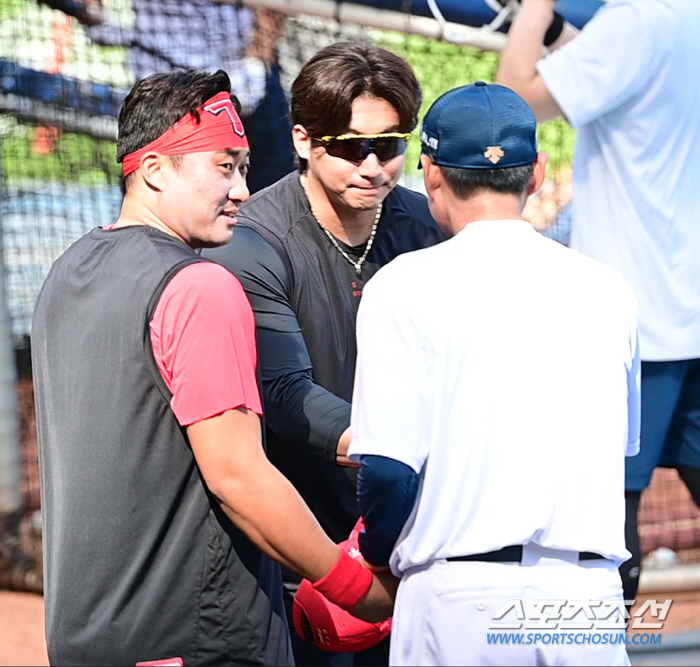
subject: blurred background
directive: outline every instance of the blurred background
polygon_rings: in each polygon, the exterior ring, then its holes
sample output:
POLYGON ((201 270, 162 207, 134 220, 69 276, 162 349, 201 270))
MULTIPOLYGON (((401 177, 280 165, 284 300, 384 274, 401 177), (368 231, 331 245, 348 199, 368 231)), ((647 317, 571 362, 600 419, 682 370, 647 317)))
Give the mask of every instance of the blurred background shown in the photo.
MULTIPOLYGON (((227 70, 243 107, 243 117, 253 149, 250 190, 259 190, 294 168, 287 111, 287 93, 302 64, 321 47, 338 40, 367 40, 385 47, 410 60, 422 85, 424 111, 437 96, 449 88, 478 80, 493 81, 515 0, 361 0, 339 3, 332 0, 267 0, 236 2, 209 0, 0 0, 0 589, 41 592, 41 548, 40 491, 30 354, 32 313, 35 299, 52 262, 67 246, 93 227, 113 223, 120 212, 120 167, 115 160, 116 117, 125 94, 136 79, 156 71, 185 66, 227 70)), ((700 514, 674 471, 657 469, 651 486, 641 498, 641 540, 646 562, 641 591, 696 590, 700 581, 700 514)), ((572 209, 571 164, 576 134, 563 119, 540 126, 540 148, 550 155, 548 178, 542 190, 529 201, 525 215, 538 230, 566 244, 572 209)), ((560 0, 556 8, 580 28, 601 5, 603 0, 560 0)), ((404 185, 421 190, 422 178, 417 170, 419 143, 416 131, 410 143, 404 185)))

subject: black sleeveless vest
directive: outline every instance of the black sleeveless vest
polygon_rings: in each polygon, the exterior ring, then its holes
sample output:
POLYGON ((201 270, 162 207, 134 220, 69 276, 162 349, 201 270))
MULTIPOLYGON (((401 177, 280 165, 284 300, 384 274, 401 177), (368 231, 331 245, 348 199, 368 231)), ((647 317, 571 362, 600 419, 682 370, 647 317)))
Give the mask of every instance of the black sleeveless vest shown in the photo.
POLYGON ((95 229, 70 247, 54 264, 38 298, 31 335, 39 436, 44 526, 46 629, 51 664, 90 665, 133 665, 138 662, 181 656, 185 665, 288 664, 291 660, 278 566, 260 554, 226 517, 208 491, 199 472, 186 435, 170 410, 170 396, 151 351, 149 323, 164 287, 182 267, 202 260, 189 246, 153 228, 142 226, 110 230, 95 229))

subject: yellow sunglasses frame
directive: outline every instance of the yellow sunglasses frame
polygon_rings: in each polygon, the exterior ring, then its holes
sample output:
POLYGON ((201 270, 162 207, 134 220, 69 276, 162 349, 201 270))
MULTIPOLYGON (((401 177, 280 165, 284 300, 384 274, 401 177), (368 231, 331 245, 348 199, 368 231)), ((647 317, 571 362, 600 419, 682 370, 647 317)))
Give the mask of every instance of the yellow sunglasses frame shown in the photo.
POLYGON ((329 143, 334 140, 338 140, 340 141, 352 139, 365 139, 396 138, 409 140, 411 136, 411 133, 407 133, 389 132, 391 133, 369 134, 346 134, 335 136, 324 136, 319 138, 315 138, 314 140, 325 144, 329 143))

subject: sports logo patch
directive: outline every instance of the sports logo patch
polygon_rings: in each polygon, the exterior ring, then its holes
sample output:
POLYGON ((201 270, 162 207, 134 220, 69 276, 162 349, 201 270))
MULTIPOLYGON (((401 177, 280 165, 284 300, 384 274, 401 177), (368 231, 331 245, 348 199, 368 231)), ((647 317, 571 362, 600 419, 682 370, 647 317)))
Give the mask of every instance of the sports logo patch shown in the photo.
POLYGON ((243 137, 245 136, 245 132, 244 127, 230 99, 224 99, 206 105, 202 107, 204 110, 209 112, 216 116, 220 115, 223 111, 227 113, 233 126, 234 131, 238 136, 243 137))
POLYGON ((496 164, 504 157, 505 153, 500 146, 489 146, 484 153, 484 155, 488 160, 494 164, 496 164))

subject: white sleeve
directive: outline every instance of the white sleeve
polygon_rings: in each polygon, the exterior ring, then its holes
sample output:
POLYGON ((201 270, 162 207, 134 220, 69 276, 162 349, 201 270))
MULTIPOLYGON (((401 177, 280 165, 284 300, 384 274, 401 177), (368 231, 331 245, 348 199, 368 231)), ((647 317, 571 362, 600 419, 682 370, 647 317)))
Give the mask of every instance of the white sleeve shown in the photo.
POLYGON ((358 355, 356 368, 351 417, 352 439, 348 454, 352 461, 359 462, 362 455, 379 455, 401 461, 419 474, 428 455, 431 427, 431 395, 427 366, 430 354, 414 321, 421 314, 413 311, 411 301, 401 299, 400 289, 392 289, 392 283, 384 280, 380 271, 365 288, 358 313, 357 330, 358 355))
POLYGON ((628 370, 627 380, 628 390, 628 440, 626 456, 634 456, 638 454, 640 450, 641 406, 641 365, 638 338, 638 333, 635 327, 631 337, 632 362, 628 370))
MULTIPOLYGON (((573 127, 577 128, 590 122, 621 106, 652 84, 657 66, 666 50, 666 40, 670 39, 672 30, 660 27, 654 18, 653 7, 635 5, 635 0, 618 0, 601 8, 576 38, 537 63, 537 68, 546 86, 573 127)), ((663 14, 659 13, 658 21, 662 22, 663 14)))

